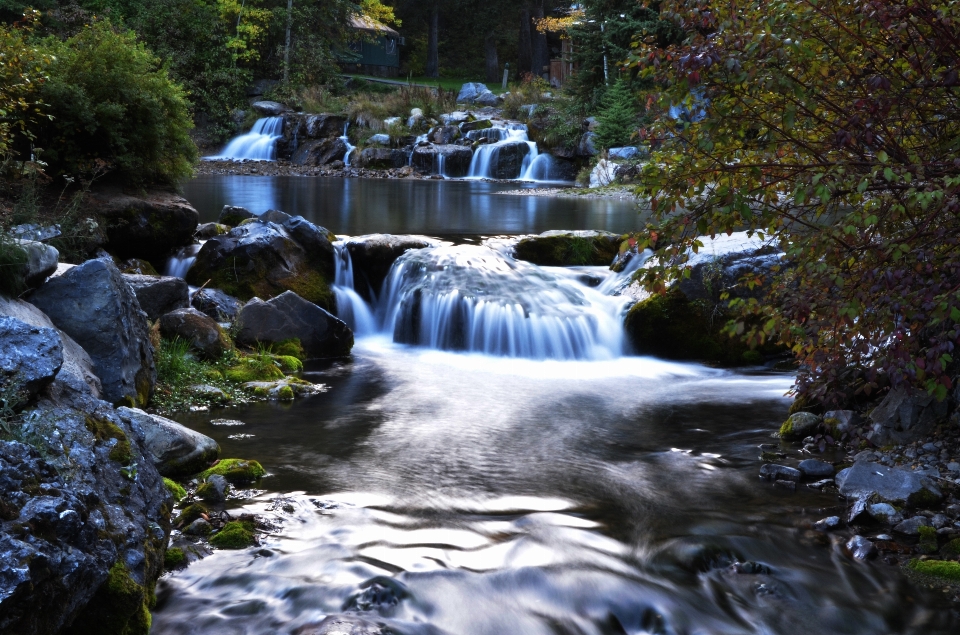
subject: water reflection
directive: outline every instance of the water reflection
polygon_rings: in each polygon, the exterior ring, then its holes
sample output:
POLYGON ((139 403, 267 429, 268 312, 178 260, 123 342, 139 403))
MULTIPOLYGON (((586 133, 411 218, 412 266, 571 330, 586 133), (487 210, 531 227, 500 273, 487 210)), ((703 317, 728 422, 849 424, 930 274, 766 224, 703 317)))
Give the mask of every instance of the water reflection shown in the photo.
POLYGON ((261 177, 232 175, 202 175, 184 184, 184 195, 201 213, 201 222, 215 221, 224 204, 244 206, 257 214, 272 208, 300 215, 337 233, 352 235, 371 233, 416 233, 432 235, 459 234, 506 234, 537 233, 551 229, 597 229, 620 233, 640 229, 645 221, 632 201, 627 200, 496 195, 500 192, 531 186, 477 181, 445 181, 319 178, 315 177, 261 177))

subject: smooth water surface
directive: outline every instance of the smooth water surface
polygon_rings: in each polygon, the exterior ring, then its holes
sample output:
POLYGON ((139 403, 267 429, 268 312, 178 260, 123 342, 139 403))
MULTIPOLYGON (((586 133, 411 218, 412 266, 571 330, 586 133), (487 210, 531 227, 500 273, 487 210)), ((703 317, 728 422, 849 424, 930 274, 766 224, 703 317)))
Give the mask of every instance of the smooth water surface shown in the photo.
POLYGON ((201 175, 183 184, 184 195, 200 212, 201 222, 215 222, 224 204, 239 205, 259 214, 273 208, 301 216, 338 234, 356 235, 376 233, 444 235, 459 234, 515 234, 538 233, 552 229, 594 229, 621 233, 641 229, 645 221, 637 205, 629 200, 504 195, 499 193, 533 185, 479 181, 399 179, 351 179, 324 177, 266 177, 231 175, 201 175))

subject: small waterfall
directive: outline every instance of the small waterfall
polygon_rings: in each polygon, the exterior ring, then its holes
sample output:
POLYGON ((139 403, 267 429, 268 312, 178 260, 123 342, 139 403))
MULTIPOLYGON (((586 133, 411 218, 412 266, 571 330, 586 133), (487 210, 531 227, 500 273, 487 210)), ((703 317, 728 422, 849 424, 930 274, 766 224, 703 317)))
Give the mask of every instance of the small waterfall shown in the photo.
POLYGON ((212 160, 251 160, 274 161, 276 156, 276 141, 282 136, 283 126, 283 117, 269 117, 258 119, 249 132, 230 141, 221 154, 205 158, 212 160))
POLYGON ((467 133, 468 138, 473 139, 485 138, 493 142, 479 146, 473 156, 467 178, 498 178, 497 171, 499 166, 501 153, 504 149, 524 143, 528 146, 520 167, 519 173, 509 178, 524 178, 524 174, 528 171, 532 161, 538 156, 537 144, 529 140, 527 126, 523 124, 508 124, 504 126, 496 126, 483 130, 471 131, 467 133))
POLYGON ((446 156, 438 151, 435 156, 436 158, 436 173, 442 177, 447 178, 445 170, 445 164, 446 156))
POLYGON ((185 278, 188 271, 195 261, 203 243, 195 244, 189 245, 180 249, 177 254, 169 258, 166 266, 165 275, 181 278, 185 278))
POLYGON ((370 308, 356 291, 352 259, 343 241, 334 242, 335 253, 335 278, 333 288, 335 296, 338 317, 346 323, 354 332, 358 336, 371 335, 377 332, 376 321, 370 308))
POLYGON ((551 181, 550 177, 553 160, 550 154, 540 154, 536 151, 532 151, 524 160, 524 169, 521 176, 521 180, 540 181, 551 181))
POLYGON ((343 160, 346 167, 350 167, 350 156, 355 149, 355 146, 351 145, 348 135, 349 123, 345 123, 343 135, 339 139, 344 142, 347 149, 343 160))

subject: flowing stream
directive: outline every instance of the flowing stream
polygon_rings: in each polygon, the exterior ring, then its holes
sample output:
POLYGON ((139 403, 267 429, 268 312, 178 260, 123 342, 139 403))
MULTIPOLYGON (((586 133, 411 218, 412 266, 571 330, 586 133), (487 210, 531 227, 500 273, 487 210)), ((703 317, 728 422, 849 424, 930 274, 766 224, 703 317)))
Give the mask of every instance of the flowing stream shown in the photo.
POLYGON ((237 137, 229 142, 220 155, 205 157, 210 160, 228 159, 233 160, 254 160, 273 161, 276 157, 276 141, 282 136, 283 126, 283 117, 268 117, 259 119, 254 124, 249 133, 237 137))
POLYGON ((350 359, 308 362, 303 377, 328 386, 327 392, 289 404, 264 404, 181 416, 181 422, 218 440, 224 457, 256 458, 269 470, 258 491, 229 505, 230 511, 261 513, 275 525, 255 548, 217 553, 160 580, 152 634, 290 634, 332 615, 348 615, 400 635, 467 635, 948 634, 959 628, 937 590, 915 588, 883 561, 855 562, 842 552, 842 540, 802 528, 807 523, 843 510, 837 497, 801 487, 792 493, 758 482, 759 450, 787 415, 791 375, 762 368, 730 371, 626 355, 620 321, 625 302, 611 293, 627 279, 602 267, 542 268, 516 261, 494 242, 450 241, 402 255, 381 287, 374 290, 339 242, 335 286, 339 313, 356 330, 357 344, 350 359), (242 421, 243 425, 217 426, 218 418, 242 421))

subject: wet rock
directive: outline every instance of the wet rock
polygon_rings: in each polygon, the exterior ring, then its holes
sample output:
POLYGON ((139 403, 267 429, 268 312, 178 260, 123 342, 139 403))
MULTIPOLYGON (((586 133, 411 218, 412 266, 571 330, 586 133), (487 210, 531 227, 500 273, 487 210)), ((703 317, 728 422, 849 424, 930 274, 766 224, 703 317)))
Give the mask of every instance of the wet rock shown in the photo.
POLYGON ((796 491, 797 485, 797 481, 780 479, 776 479, 773 484, 775 488, 783 489, 791 491, 796 491))
POLYGON ((850 552, 852 557, 858 560, 866 560, 871 559, 877 556, 878 552, 874 543, 870 541, 862 536, 857 535, 851 538, 846 544, 846 548, 850 552))
POLYGON ((169 192, 149 192, 141 196, 132 196, 116 190, 103 190, 88 196, 89 205, 103 220, 108 241, 106 247, 109 252, 123 258, 137 257, 152 260, 160 258, 191 242, 199 222, 199 213, 184 198, 169 192))
POLYGON ((28 287, 35 287, 39 285, 57 270, 59 259, 59 253, 57 249, 49 245, 39 242, 27 240, 16 240, 16 244, 27 254, 27 261, 22 272, 23 277, 28 287))
POLYGON ((156 320, 166 313, 189 306, 189 287, 184 279, 170 276, 159 276, 123 274, 123 278, 133 289, 141 308, 150 320, 156 320))
POLYGON ((149 414, 141 410, 123 407, 117 410, 120 417, 131 425, 143 439, 145 453, 163 476, 185 476, 198 473, 207 468, 218 458, 220 450, 218 444, 213 439, 166 418, 149 414))
POLYGON ((583 157, 593 157, 598 153, 596 143, 596 133, 592 131, 587 131, 579 140, 577 147, 577 155, 583 157))
POLYGON ((210 523, 206 520, 202 518, 199 518, 190 523, 187 527, 183 529, 183 533, 187 535, 200 536, 206 536, 210 534, 212 530, 210 523))
POLYGON ((101 383, 103 398, 113 403, 124 403, 130 405, 146 405, 151 397, 156 380, 156 374, 146 318, 133 291, 113 264, 102 260, 90 260, 50 280, 31 295, 29 301, 46 314, 57 327, 69 335, 89 354, 101 383))
POLYGON ((814 523, 813 527, 820 531, 829 531, 838 528, 841 521, 839 516, 830 516, 814 523))
POLYGON ((93 363, 89 355, 69 335, 58 329, 46 315, 36 307, 24 301, 7 299, 0 297, 0 316, 10 317, 37 328, 55 330, 61 343, 63 363, 45 392, 56 398, 63 397, 65 393, 79 393, 91 395, 96 398, 100 397, 101 386, 99 378, 95 375, 93 363))
POLYGON ((813 414, 806 412, 798 412, 791 415, 784 423, 781 427, 779 433, 781 437, 786 440, 796 440, 801 439, 815 432, 820 423, 820 418, 813 414))
POLYGON ((380 148, 368 147, 362 150, 358 161, 359 165, 363 167, 377 169, 384 169, 399 168, 407 165, 407 154, 401 150, 379 147, 380 148))
POLYGON ((232 230, 227 234, 210 239, 203 246, 187 275, 187 282, 199 286, 210 280, 209 285, 241 300, 248 300, 254 296, 269 298, 289 290, 310 301, 330 310, 334 309, 334 298, 329 283, 334 267, 331 245, 328 260, 324 260, 326 254, 315 248, 308 252, 285 227, 274 223, 249 222, 232 230))
POLYGON ((243 221, 248 219, 257 218, 257 215, 245 208, 237 206, 225 205, 221 211, 218 219, 218 223, 226 226, 233 227, 240 225, 243 221))
POLYGON ((923 516, 915 516, 901 522, 894 527, 894 531, 905 535, 916 536, 920 536, 920 527, 933 527, 929 519, 923 516))
POLYGON ((514 248, 514 257, 542 266, 568 266, 585 265, 608 266, 618 254, 621 242, 621 236, 610 232, 589 230, 573 231, 565 231, 551 230, 538 235, 521 239, 514 248))
POLYGON ((259 343, 274 343, 293 338, 299 339, 307 355, 313 357, 335 357, 349 354, 353 344, 353 334, 343 322, 323 309, 291 292, 287 292, 266 302, 256 298, 247 303, 238 314, 236 342, 252 347, 259 343))
POLYGON ((816 459, 807 459, 799 463, 798 468, 805 478, 814 479, 820 479, 832 477, 835 471, 833 465, 824 461, 816 459))
POLYGON ((866 510, 870 517, 879 522, 891 525, 896 525, 903 521, 903 516, 891 505, 887 503, 879 503, 866 506, 866 510))
POLYGON ((294 631, 292 635, 381 635, 385 632, 379 625, 356 616, 350 615, 330 615, 318 624, 310 624, 302 626, 294 631))
POLYGON ((934 528, 939 529, 946 527, 951 524, 950 520, 946 515, 937 513, 939 514, 935 514, 930 518, 931 524, 934 528))
POLYGON ((877 446, 884 446, 892 443, 906 444, 928 435, 939 420, 946 416, 948 405, 946 401, 939 402, 931 395, 924 391, 911 391, 905 388, 897 388, 890 391, 879 405, 870 414, 871 427, 866 437, 877 446))
POLYGON ((851 410, 834 410, 825 412, 823 418, 824 425, 830 430, 834 437, 838 439, 845 433, 851 433, 859 425, 860 421, 859 414, 851 410))
POLYGON ((821 490, 826 487, 835 485, 835 481, 832 479, 825 479, 810 483, 806 487, 817 490, 821 490))
POLYGON ((42 242, 46 242, 62 235, 60 225, 44 226, 36 224, 22 224, 9 228, 9 235, 19 240, 42 242))
POLYGON ((197 489, 197 495, 203 500, 210 503, 221 503, 226 501, 230 488, 229 482, 224 476, 217 474, 213 474, 206 479, 197 489))
POLYGON ((325 386, 321 384, 315 384, 294 378, 286 378, 271 382, 247 382, 243 386, 258 396, 281 401, 290 401, 297 397, 303 397, 325 392, 325 386))
MULTIPOLYGON (((473 151, 469 147, 457 145, 424 145, 416 148, 413 153, 412 160, 413 167, 422 172, 436 174, 443 174, 450 177, 462 177, 468 174, 473 155, 473 151)), ((507 178, 517 178, 512 176, 507 178)))
POLYGON ((197 310, 218 322, 233 322, 242 305, 240 301, 217 289, 209 289, 205 288, 194 294, 190 304, 197 310))
POLYGON ((420 249, 439 245, 441 241, 423 236, 409 235, 372 234, 350 238, 345 244, 353 262, 356 288, 369 298, 369 294, 364 292, 364 279, 375 294, 379 292, 394 262, 405 252, 412 249, 420 249))
POLYGON ((292 164, 304 166, 325 166, 330 165, 337 161, 344 161, 348 149, 346 144, 341 138, 324 138, 326 139, 311 140, 303 144, 293 152, 290 160, 292 164))
POLYGON ((231 227, 227 225, 213 222, 210 222, 199 225, 195 233, 195 237, 200 240, 205 240, 223 234, 228 233, 231 227))
POLYGON ((334 234, 325 228, 317 226, 300 216, 288 217, 280 224, 290 237, 306 251, 308 261, 330 277, 334 275, 334 266, 335 250, 332 243, 337 238, 334 234))
POLYGON ((346 118, 340 115, 330 114, 323 114, 307 115, 305 119, 305 131, 308 137, 312 139, 319 139, 331 137, 337 137, 343 134, 344 129, 347 122, 346 118))
POLYGON ((23 405, 53 381, 63 364, 64 358, 62 342, 56 329, 47 327, 41 327, 26 323, 16 318, 0 315, 0 394, 4 394, 5 406, 13 408, 23 405))
POLYGON ((457 103, 465 103, 476 104, 482 106, 493 106, 497 104, 497 98, 489 88, 484 83, 464 83, 458 94, 457 103))
POLYGON ((446 125, 435 128, 429 135, 429 140, 434 143, 440 145, 446 145, 454 143, 461 135, 459 127, 455 125, 446 125))
POLYGON ((921 505, 931 502, 939 501, 942 497, 941 491, 928 479, 902 469, 872 463, 858 462, 851 467, 843 470, 837 475, 836 480, 840 493, 848 498, 866 499, 876 495, 881 501, 900 506, 905 505, 921 505))
POLYGON ((276 223, 281 225, 293 218, 288 214, 279 210, 271 209, 260 215, 259 220, 263 222, 269 222, 276 223))
POLYGON ((160 331, 163 336, 169 339, 180 338, 188 342, 192 348, 200 353, 204 358, 214 360, 219 359, 227 351, 231 349, 232 345, 217 322, 194 308, 190 307, 175 310, 162 316, 160 320, 160 331))
POLYGON ((760 477, 766 480, 781 480, 795 482, 799 482, 801 478, 801 472, 795 468, 774 464, 766 464, 760 467, 760 477))
POLYGON ((229 396, 222 390, 214 386, 205 384, 190 385, 188 389, 190 393, 199 396, 204 397, 210 400, 224 404, 230 402, 229 396))
POLYGON ((292 110, 286 105, 274 101, 265 100, 254 102, 251 106, 261 117, 278 117, 292 110))

